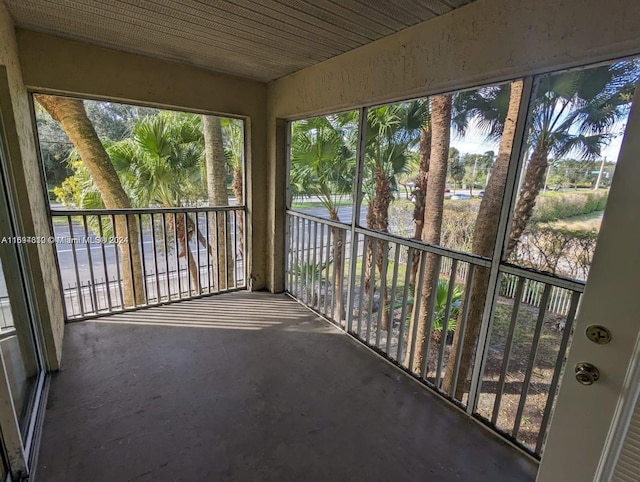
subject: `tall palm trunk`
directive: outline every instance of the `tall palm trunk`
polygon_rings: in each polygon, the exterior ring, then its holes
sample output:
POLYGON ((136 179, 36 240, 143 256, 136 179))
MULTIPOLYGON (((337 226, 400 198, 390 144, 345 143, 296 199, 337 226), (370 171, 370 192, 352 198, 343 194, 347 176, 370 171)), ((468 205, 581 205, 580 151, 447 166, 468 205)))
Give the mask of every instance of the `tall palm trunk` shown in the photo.
MULTIPOLYGON (((83 102, 77 99, 39 94, 34 97, 51 116, 54 120, 58 121, 73 144, 92 178, 102 197, 106 209, 131 208, 131 203, 121 184, 114 167, 86 113, 83 102)), ((144 277, 138 240, 139 232, 135 217, 115 216, 115 234, 127 240, 118 245, 122 262, 124 307, 146 304, 144 277)))
MULTIPOLYGON (((367 224, 370 229, 383 232, 388 232, 388 212, 392 197, 392 193, 390 181, 382 166, 377 165, 374 169, 375 188, 373 200, 367 213, 367 224)), ((387 295, 387 280, 383 275, 386 270, 384 266, 384 262, 388 248, 388 243, 379 239, 376 243, 376 265, 380 279, 380 324, 382 330, 388 331, 390 323, 390 318, 389 305, 387 295)), ((370 296, 374 295, 374 290, 371 285, 371 281, 373 274, 373 242, 370 238, 367 243, 365 273, 365 292, 370 296)))
MULTIPOLYGON (((443 214, 444 191, 446 182, 449 149, 450 145, 450 131, 452 100, 451 95, 439 95, 431 97, 430 104, 432 128, 431 147, 431 154, 425 201, 424 223, 422 237, 423 242, 436 245, 440 243, 443 214)), ((425 275, 419 301, 413 308, 418 310, 414 355, 412 370, 418 374, 422 371, 425 355, 427 339, 432 334, 428 332, 428 320, 429 308, 436 295, 433 288, 439 275, 438 264, 438 257, 433 254, 422 253, 427 256, 425 264, 425 275)), ((406 367, 411 365, 411 346, 414 342, 413 336, 415 317, 412 317, 412 322, 410 327, 405 362, 406 367)))
MULTIPOLYGON (((242 206, 244 203, 243 180, 243 170, 241 165, 235 165, 233 171, 233 176, 232 187, 236 201, 236 206, 242 206)), ((239 210, 236 215, 236 221, 238 228, 238 255, 242 260, 244 257, 244 213, 239 210)))
MULTIPOLYGON (((203 129, 205 145, 206 175, 209 206, 229 206, 226 180, 226 161, 224 153, 221 122, 219 118, 214 116, 203 116, 203 129)), ((234 280, 234 258, 233 253, 234 249, 231 245, 230 225, 228 221, 228 216, 223 212, 209 213, 209 222, 213 229, 211 235, 211 245, 215 254, 213 258, 214 270, 220 283, 215 287, 220 290, 233 286, 234 280)))
POLYGON ((179 263, 179 258, 186 257, 187 261, 187 267, 192 284, 191 291, 200 292, 200 284, 198 268, 193 256, 189 243, 197 227, 195 223, 189 215, 185 213, 175 214, 176 223, 171 215, 169 219, 169 226, 170 232, 175 232, 177 238, 179 251, 177 258, 177 263, 179 263))
MULTIPOLYGON (((427 120, 424 125, 420 136, 419 147, 419 153, 420 157, 419 170, 413 195, 415 204, 413 216, 415 225, 414 238, 420 240, 423 232, 425 208, 425 200, 427 189, 427 184, 431 151, 431 127, 430 120, 427 120)), ((410 284, 415 284, 415 280, 419 264, 419 260, 417 256, 413 261, 411 268, 410 279, 410 284)))
MULTIPOLYGON (((472 246, 472 252, 477 255, 491 257, 494 249, 510 158, 514 140, 516 123, 522 94, 523 84, 522 79, 511 83, 509 105, 500 142, 497 158, 493 166, 477 216, 472 246)), ((477 269, 470 291, 464 295, 470 297, 469 310, 464 338, 460 330, 456 330, 454 337, 452 348, 443 383, 443 390, 449 394, 453 383, 455 372, 454 355, 462 348, 461 360, 456 385, 455 399, 461 400, 467 388, 467 381, 481 325, 483 312, 489 284, 489 269, 477 269)), ((457 326, 461 325, 464 310, 460 310, 457 326)))
POLYGON ((545 175, 548 165, 548 147, 544 141, 540 141, 536 145, 532 154, 529 160, 523 183, 519 195, 514 212, 508 244, 505 253, 505 258, 509 257, 516 247, 533 213, 537 198, 544 185, 545 175))
MULTIPOLYGON (((344 301, 343 284, 342 276, 344 259, 343 256, 343 250, 345 239, 345 230, 341 228, 331 227, 331 234, 333 241, 332 252, 334 276, 333 289, 334 297, 333 318, 336 323, 342 324, 342 320, 346 318, 346 313, 344 301)), ((336 209, 329 209, 329 216, 332 221, 339 221, 339 216, 336 209)))

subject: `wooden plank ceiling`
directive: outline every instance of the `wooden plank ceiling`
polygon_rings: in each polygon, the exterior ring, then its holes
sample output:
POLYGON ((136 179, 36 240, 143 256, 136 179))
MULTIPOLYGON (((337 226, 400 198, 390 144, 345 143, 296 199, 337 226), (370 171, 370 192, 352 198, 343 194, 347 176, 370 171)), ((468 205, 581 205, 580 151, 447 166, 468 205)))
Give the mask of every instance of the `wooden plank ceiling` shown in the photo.
POLYGON ((307 67, 467 4, 474 0, 4 0, 17 27, 48 33, 124 51, 149 55, 267 82, 307 67))

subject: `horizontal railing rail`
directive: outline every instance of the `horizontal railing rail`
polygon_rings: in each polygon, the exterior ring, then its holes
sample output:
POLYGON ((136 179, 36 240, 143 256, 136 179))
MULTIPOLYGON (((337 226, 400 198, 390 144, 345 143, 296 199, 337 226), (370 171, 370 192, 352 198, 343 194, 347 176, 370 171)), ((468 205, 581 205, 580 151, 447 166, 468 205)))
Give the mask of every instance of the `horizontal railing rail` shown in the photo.
POLYGON ((470 398, 469 391, 477 347, 465 338, 471 324, 479 324, 483 306, 472 306, 473 291, 478 289, 477 284, 487 283, 491 260, 399 237, 288 210, 287 214, 286 289, 290 294, 399 366, 444 396, 465 408, 476 417, 536 456, 540 457, 566 353, 584 284, 576 281, 508 265, 500 265, 500 285, 491 317, 489 347, 484 353, 482 379, 475 385, 477 394, 470 398), (453 341, 457 336, 460 340, 457 347, 453 341), (424 293, 431 293, 428 303, 424 293), (466 406, 470 399, 475 406, 466 406))
POLYGON ((134 208, 98 209, 50 209, 50 216, 66 216, 70 215, 77 216, 94 216, 98 215, 107 216, 113 215, 150 214, 179 213, 193 213, 233 211, 243 211, 246 209, 242 206, 225 206, 201 207, 174 207, 134 208))
POLYGON ((243 206, 199 207, 76 210, 51 210, 57 258, 67 320, 79 319, 201 296, 246 287, 243 222, 245 210, 243 206))
MULTIPOLYGON (((584 282, 556 275, 537 272, 513 265, 503 264, 501 270, 505 275, 499 287, 499 295, 510 298, 515 297, 518 275, 528 276, 531 281, 537 280, 550 283, 552 287, 548 311, 561 315, 567 315, 570 308, 570 292, 574 291, 582 293, 584 289, 584 282)), ((521 301, 535 307, 539 307, 542 300, 542 293, 535 283, 525 283, 521 301)), ((445 274, 451 269, 451 259, 444 258, 441 267, 441 273, 445 274)), ((460 280, 465 280, 467 275, 466 265, 458 265, 458 276, 460 280)))

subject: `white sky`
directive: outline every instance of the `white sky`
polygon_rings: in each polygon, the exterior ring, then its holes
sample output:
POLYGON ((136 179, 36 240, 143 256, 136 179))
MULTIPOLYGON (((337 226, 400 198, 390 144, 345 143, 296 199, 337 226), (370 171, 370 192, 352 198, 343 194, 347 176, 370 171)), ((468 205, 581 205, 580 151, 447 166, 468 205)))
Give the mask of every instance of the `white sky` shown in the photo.
MULTIPOLYGON (((496 142, 487 141, 485 136, 472 127, 468 130, 466 135, 463 137, 453 134, 450 142, 451 146, 459 150, 462 154, 466 153, 481 154, 492 149, 497 155, 500 143, 496 142)), ((607 147, 603 149, 602 154, 610 161, 616 162, 620 149, 626 123, 626 119, 624 121, 614 128, 615 136, 607 147)))

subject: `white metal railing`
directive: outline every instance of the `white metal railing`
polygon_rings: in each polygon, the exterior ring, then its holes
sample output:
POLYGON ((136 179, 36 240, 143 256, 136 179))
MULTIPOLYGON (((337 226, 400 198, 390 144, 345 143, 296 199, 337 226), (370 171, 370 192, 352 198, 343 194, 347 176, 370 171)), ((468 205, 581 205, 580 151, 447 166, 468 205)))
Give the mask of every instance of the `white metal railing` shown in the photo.
MULTIPOLYGON (((492 260, 320 218, 298 212, 287 211, 286 287, 289 293, 358 339, 394 362, 428 385, 536 456, 540 457, 579 302, 584 287, 582 283, 505 264, 500 265, 488 329, 487 342, 481 353, 481 366, 476 370, 464 369, 464 349, 454 350, 453 339, 456 333, 464 341, 470 315, 476 307, 471 306, 471 291, 476 277, 487 279, 492 260), (432 285, 431 305, 425 307, 427 316, 420 319, 420 304, 427 279, 432 285), (415 355, 421 352, 418 331, 421 322, 425 324, 426 338, 420 360, 415 355), (435 276, 427 277, 429 258, 437 267, 435 276)), ((474 359, 478 350, 472 346, 474 359)))
MULTIPOLYGON (((566 316, 569 312, 571 301, 571 292, 560 287, 553 286, 549 300, 549 304, 547 310, 552 313, 566 316)), ((522 294, 522 302, 535 307, 539 307, 542 300, 542 292, 537 284, 526 282, 522 294)), ((500 286, 500 295, 509 298, 514 298, 518 282, 518 277, 514 275, 505 275, 502 280, 500 286)), ((453 259, 449 258, 443 258, 441 265, 441 273, 445 275, 450 271, 453 259)), ((461 280, 465 280, 467 276, 468 266, 467 264, 458 265, 457 277, 461 280)))
POLYGON ((244 207, 165 208, 98 210, 51 210, 59 273, 67 319, 79 319, 126 310, 246 287, 245 263, 243 258, 244 234, 241 229, 244 207))

